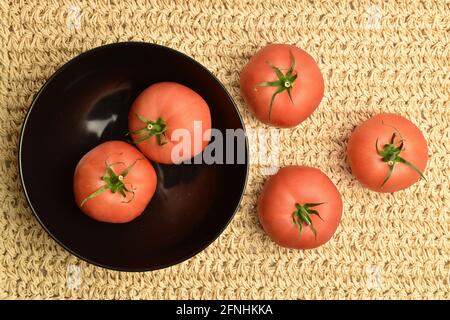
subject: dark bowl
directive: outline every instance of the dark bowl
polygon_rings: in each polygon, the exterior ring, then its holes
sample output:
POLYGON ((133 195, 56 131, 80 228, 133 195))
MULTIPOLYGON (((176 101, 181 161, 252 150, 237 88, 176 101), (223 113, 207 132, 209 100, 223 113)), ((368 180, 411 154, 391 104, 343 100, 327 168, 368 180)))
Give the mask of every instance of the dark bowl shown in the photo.
POLYGON ((98 222, 84 215, 75 204, 72 187, 74 170, 77 163, 84 154, 97 145, 108 140, 126 140, 128 111, 133 101, 142 90, 154 83, 164 81, 173 81, 186 85, 201 95, 210 107, 213 127, 225 132, 227 128, 244 129, 240 115, 232 99, 223 86, 206 68, 191 58, 170 48, 148 43, 128 42, 102 46, 81 54, 63 66, 47 81, 34 98, 22 128, 19 150, 19 168, 24 191, 31 208, 43 228, 62 246, 76 256, 101 267, 127 271, 143 271, 159 269, 179 263, 199 253, 217 238, 229 223, 237 209, 245 187, 248 169, 247 139, 245 139, 245 164, 196 164, 164 165, 153 163, 158 177, 157 189, 152 200, 142 215, 129 223, 113 224, 98 222))

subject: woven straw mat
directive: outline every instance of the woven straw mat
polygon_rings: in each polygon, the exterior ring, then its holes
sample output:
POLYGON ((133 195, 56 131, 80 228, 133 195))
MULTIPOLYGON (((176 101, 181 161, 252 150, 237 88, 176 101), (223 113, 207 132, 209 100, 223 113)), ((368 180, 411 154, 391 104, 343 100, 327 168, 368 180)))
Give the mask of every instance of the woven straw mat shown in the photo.
POLYGON ((449 242, 450 84, 450 1, 351 2, 333 1, 328 2, 277 0, 180 1, 164 0, 138 2, 121 0, 79 2, 74 1, 2 0, 0 4, 0 177, 0 299, 31 298, 116 298, 173 299, 177 298, 356 299, 397 298, 402 299, 425 298, 449 299, 449 242), (252 54, 265 45, 274 42, 295 44, 309 52, 317 61, 324 75, 326 89, 323 101, 311 117, 295 128, 279 130, 279 165, 301 164, 320 168, 331 178, 342 194, 344 205, 342 222, 332 240, 318 249, 306 251, 290 250, 278 247, 265 235, 257 219, 255 206, 258 195, 267 176, 262 163, 254 163, 251 167, 246 191, 236 216, 221 236, 203 252, 183 263, 160 271, 141 273, 114 272, 93 266, 72 256, 54 242, 37 223, 23 195, 18 174, 17 151, 21 125, 34 94, 51 74, 61 65, 82 52, 100 45, 129 40, 152 42, 168 46, 190 55, 204 65, 222 81, 237 103, 247 128, 267 128, 250 114, 239 93, 239 73, 252 54), (346 163, 345 148, 349 135, 357 124, 379 112, 394 112, 407 117, 421 129, 428 141, 430 160, 423 180, 406 190, 392 194, 379 194, 363 188, 352 176, 346 163))

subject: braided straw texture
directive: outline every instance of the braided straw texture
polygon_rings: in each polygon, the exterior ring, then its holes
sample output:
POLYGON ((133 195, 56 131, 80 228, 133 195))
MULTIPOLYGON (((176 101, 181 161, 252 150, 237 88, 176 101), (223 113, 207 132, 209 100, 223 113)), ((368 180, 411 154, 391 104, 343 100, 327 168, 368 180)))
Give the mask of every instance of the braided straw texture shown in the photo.
POLYGON ((0 298, 116 298, 172 299, 176 298, 355 299, 396 298, 402 299, 425 298, 449 299, 449 259, 450 239, 449 225, 450 102, 450 2, 441 0, 431 1, 368 2, 265 0, 192 1, 172 0, 141 1, 111 0, 82 1, 0 0, 0 149, 0 298), (127 273, 110 271, 90 265, 72 256, 56 244, 37 223, 22 193, 18 173, 17 150, 21 125, 33 96, 48 77, 62 64, 84 51, 103 44, 130 40, 153 42, 174 48, 192 56, 208 68, 223 82, 238 104, 247 128, 265 127, 250 114, 239 94, 239 72, 252 54, 267 43, 280 42, 295 44, 307 50, 318 62, 324 76, 326 87, 324 100, 314 114, 297 128, 279 130, 279 165, 301 164, 320 168, 331 178, 341 192, 344 200, 344 212, 341 224, 332 240, 316 250, 298 251, 280 248, 270 241, 258 223, 255 204, 266 176, 261 164, 252 164, 245 195, 235 218, 219 239, 204 251, 186 262, 160 271, 143 273, 127 273), (425 174, 428 179, 396 194, 378 194, 364 189, 351 175, 345 159, 346 142, 353 128, 362 121, 381 111, 398 113, 412 120, 423 132, 429 144, 430 161, 425 174))

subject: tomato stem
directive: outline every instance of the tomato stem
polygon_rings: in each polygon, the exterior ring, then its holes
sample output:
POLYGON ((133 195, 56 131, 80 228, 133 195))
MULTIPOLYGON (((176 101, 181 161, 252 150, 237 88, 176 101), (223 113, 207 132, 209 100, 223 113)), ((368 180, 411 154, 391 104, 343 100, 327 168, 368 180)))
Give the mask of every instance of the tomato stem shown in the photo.
POLYGON ((127 197, 126 193, 131 193, 132 196, 130 200, 121 202, 126 203, 130 203, 134 198, 135 194, 132 184, 130 189, 128 189, 123 181, 124 179, 133 168, 137 161, 142 160, 142 158, 136 160, 121 173, 122 174, 117 175, 112 168, 114 166, 118 164, 124 165, 123 161, 110 164, 109 165, 106 159, 105 162, 106 167, 105 171, 100 179, 106 183, 81 201, 80 206, 81 207, 89 200, 98 196, 104 192, 104 191, 109 190, 113 193, 119 192, 125 199, 127 197))
POLYGON ((166 139, 163 142, 162 137, 166 136, 167 127, 165 122, 161 117, 154 121, 149 120, 142 115, 136 114, 137 118, 146 125, 145 127, 136 131, 132 132, 133 134, 142 136, 133 141, 134 145, 142 142, 153 136, 155 136, 159 145, 163 145, 167 143, 166 139))
POLYGON ((381 189, 385 184, 391 177, 394 170, 395 164, 399 162, 405 164, 411 168, 418 173, 421 178, 425 179, 423 173, 414 165, 400 156, 400 154, 403 150, 404 144, 404 140, 402 139, 396 142, 395 143, 396 134, 395 131, 392 135, 389 143, 384 145, 383 149, 380 150, 378 146, 378 138, 375 144, 376 152, 380 155, 383 162, 386 162, 389 167, 389 171, 387 175, 381 185, 381 189))
POLYGON ((273 81, 262 82, 254 86, 270 86, 277 87, 277 89, 271 97, 271 101, 269 107, 269 120, 271 117, 272 107, 276 96, 283 91, 287 91, 290 100, 292 104, 294 103, 292 97, 291 93, 294 83, 298 76, 297 72, 294 73, 295 63, 295 58, 291 50, 289 50, 292 60, 291 65, 289 69, 285 75, 278 67, 271 65, 271 67, 276 73, 279 80, 273 81))
POLYGON ((307 203, 303 204, 296 203, 295 205, 296 209, 293 213, 293 223, 299 228, 300 234, 300 238, 303 230, 303 224, 306 224, 306 227, 310 225, 313 233, 316 239, 317 234, 316 230, 311 218, 311 215, 316 215, 322 220, 323 220, 319 213, 315 210, 311 208, 321 205, 325 203, 307 203))

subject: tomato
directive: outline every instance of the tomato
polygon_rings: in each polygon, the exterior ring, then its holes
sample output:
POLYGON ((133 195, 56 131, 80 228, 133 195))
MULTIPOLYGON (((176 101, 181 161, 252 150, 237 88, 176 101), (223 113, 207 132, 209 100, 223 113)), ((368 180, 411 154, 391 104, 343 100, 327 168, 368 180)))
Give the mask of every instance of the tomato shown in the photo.
POLYGON ((329 241, 338 227, 342 214, 343 206, 340 194, 331 180, 322 172, 318 169, 304 166, 288 166, 282 168, 274 175, 269 178, 264 186, 258 202, 258 215, 263 228, 272 240, 283 247, 301 249, 309 249, 317 247, 329 241))
POLYGON ((258 51, 243 69, 240 76, 240 85, 241 93, 249 108, 256 118, 264 123, 280 127, 294 127, 309 117, 321 102, 324 92, 324 81, 320 70, 314 59, 305 51, 292 45, 280 44, 271 44, 258 51))
POLYGON ((99 145, 83 156, 76 167, 74 177, 74 192, 76 203, 85 214, 98 221, 117 223, 123 223, 133 220, 142 213, 150 201, 156 189, 156 173, 150 162, 136 148, 122 141, 110 141, 99 145))
POLYGON ((426 140, 421 132, 413 123, 401 116, 393 114, 384 113, 373 117, 359 125, 350 136, 347 147, 347 158, 353 174, 361 183, 373 191, 382 192, 394 192, 408 187, 418 181, 426 167, 428 159, 428 152, 426 140))
POLYGON ((210 139, 211 119, 209 107, 201 96, 189 88, 180 84, 172 82, 163 82, 152 85, 143 91, 134 102, 129 113, 129 128, 133 141, 148 158, 157 162, 168 164, 181 162, 191 158, 203 151, 210 139), (186 134, 178 135, 181 131, 186 134))

